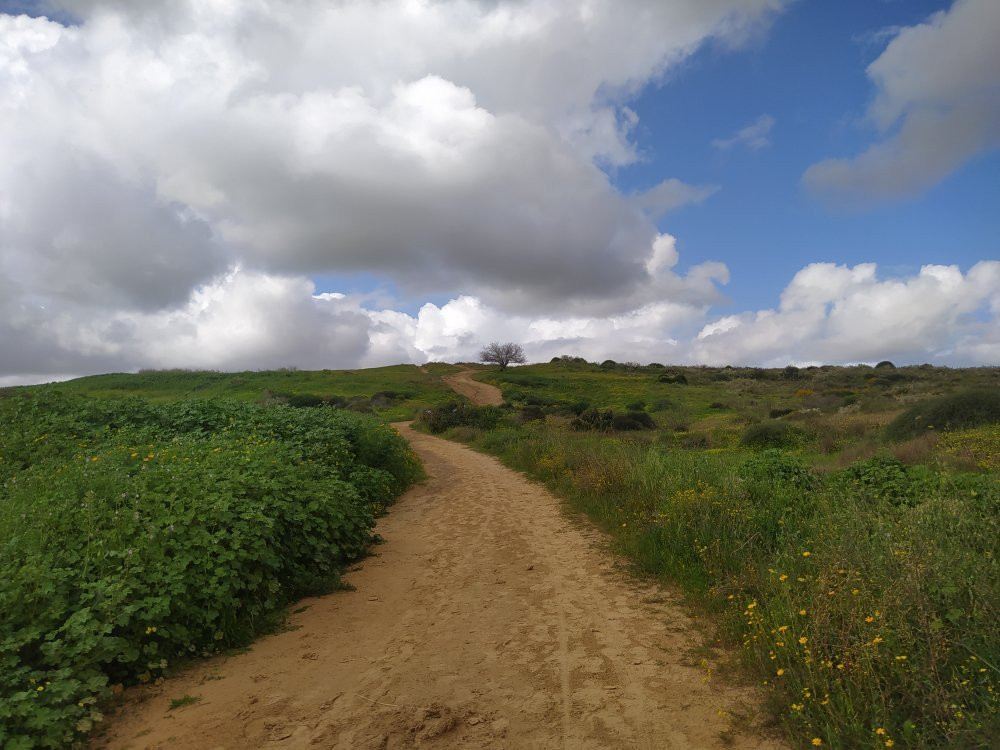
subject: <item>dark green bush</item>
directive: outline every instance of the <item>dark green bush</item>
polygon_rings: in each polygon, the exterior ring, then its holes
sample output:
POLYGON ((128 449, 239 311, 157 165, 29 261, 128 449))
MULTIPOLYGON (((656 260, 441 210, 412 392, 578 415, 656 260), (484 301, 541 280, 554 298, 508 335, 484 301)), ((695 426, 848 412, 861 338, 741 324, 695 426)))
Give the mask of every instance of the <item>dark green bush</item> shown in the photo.
POLYGON ((545 419, 545 414, 540 406, 528 405, 523 408, 518 412, 517 417, 518 423, 523 424, 532 421, 539 421, 545 419))
POLYGON ((454 401, 423 411, 420 416, 420 421, 433 433, 438 434, 452 427, 464 426, 485 429, 492 429, 499 425, 505 415, 504 409, 493 406, 475 406, 465 402, 454 401))
POLYGON ((798 367, 792 365, 788 365, 782 370, 781 375, 782 378, 788 380, 797 380, 802 378, 802 374, 798 367))
POLYGON ((923 466, 909 467, 893 457, 885 455, 880 455, 856 462, 842 472, 839 478, 842 485, 846 486, 851 493, 858 497, 887 501, 894 505, 913 505, 932 494, 929 483, 931 475, 928 469, 923 466))
POLYGON ((741 443, 746 446, 757 447, 785 447, 790 446, 797 442, 801 435, 801 431, 786 422, 772 420, 749 425, 741 436, 741 443))
POLYGON ((913 438, 931 430, 940 432, 967 429, 983 425, 1000 423, 1000 389, 987 389, 983 388, 964 391, 932 399, 915 405, 900 415, 885 428, 885 436, 891 440, 903 440, 913 438))
POLYGON ((743 478, 760 482, 770 482, 788 485, 803 490, 812 490, 818 485, 818 479, 814 472, 807 466, 803 460, 782 450, 772 448, 758 453, 750 457, 740 468, 740 474, 743 478))
POLYGON ((651 416, 645 412, 633 411, 625 413, 617 413, 612 410, 604 410, 588 409, 570 423, 571 428, 579 431, 590 430, 606 432, 611 430, 624 431, 655 429, 656 425, 651 416))
POLYGON ((657 378, 658 382, 672 384, 682 384, 686 385, 688 381, 686 377, 683 373, 668 373, 662 375, 657 378))
POLYGON ((656 429, 656 424, 650 415, 643 411, 630 411, 624 414, 615 414, 612 419, 612 429, 620 431, 645 430, 656 429))
POLYGON ((590 430, 599 431, 607 431, 612 429, 612 423, 614 415, 613 410, 601 410, 589 408, 584 411, 575 419, 570 422, 571 428, 580 431, 590 430))

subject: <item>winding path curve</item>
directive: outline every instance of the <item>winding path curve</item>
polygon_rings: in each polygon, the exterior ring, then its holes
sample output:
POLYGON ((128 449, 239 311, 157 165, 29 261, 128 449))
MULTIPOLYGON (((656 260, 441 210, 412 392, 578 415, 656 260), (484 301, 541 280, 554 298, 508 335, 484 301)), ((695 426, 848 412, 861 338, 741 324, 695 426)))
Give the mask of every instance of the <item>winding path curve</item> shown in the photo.
POLYGON ((669 591, 635 581, 593 528, 569 520, 557 498, 494 460, 460 445, 415 432, 406 424, 396 425, 424 462, 430 478, 404 495, 377 527, 386 542, 345 577, 357 589, 303 601, 284 632, 259 640, 248 653, 201 662, 161 686, 134 691, 93 747, 211 750, 215 748, 340 748, 358 750, 425 748, 597 749, 602 748, 777 748, 785 745, 753 727, 758 695, 720 680, 694 652, 705 636, 669 591), (187 695, 199 698, 195 704, 169 711, 170 700, 187 695))
POLYGON ((461 372, 441 378, 451 389, 478 405, 491 405, 498 406, 503 403, 502 393, 497 387, 480 381, 474 380, 471 376, 477 371, 471 370, 462 370, 461 372))

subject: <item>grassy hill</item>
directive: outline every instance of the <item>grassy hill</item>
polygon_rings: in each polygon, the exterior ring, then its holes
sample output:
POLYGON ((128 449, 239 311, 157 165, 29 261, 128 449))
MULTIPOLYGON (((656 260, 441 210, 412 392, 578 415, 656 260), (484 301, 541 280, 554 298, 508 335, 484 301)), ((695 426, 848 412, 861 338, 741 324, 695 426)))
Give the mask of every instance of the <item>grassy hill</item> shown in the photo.
POLYGON ((274 402, 291 401, 295 406, 325 401, 350 410, 373 414, 388 421, 412 418, 419 408, 448 401, 455 396, 440 380, 440 375, 459 370, 454 365, 432 363, 421 367, 406 365, 354 370, 301 371, 293 369, 235 372, 176 370, 141 371, 135 374, 119 373, 90 376, 50 385, 32 387, 27 390, 54 390, 65 394, 107 398, 138 396, 151 402, 162 403, 188 399, 224 398, 245 401, 274 402))

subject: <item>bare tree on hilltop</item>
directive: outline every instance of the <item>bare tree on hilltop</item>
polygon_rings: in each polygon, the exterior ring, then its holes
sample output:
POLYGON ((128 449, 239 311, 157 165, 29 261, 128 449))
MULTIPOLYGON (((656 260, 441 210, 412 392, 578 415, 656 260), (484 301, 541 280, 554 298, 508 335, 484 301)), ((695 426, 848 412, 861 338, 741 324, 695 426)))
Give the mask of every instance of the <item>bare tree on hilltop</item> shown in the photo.
POLYGON ((509 342, 501 344, 496 342, 492 342, 481 350, 479 358, 482 362, 499 364, 501 371, 505 370, 510 363, 523 363, 527 361, 522 348, 519 344, 509 342))

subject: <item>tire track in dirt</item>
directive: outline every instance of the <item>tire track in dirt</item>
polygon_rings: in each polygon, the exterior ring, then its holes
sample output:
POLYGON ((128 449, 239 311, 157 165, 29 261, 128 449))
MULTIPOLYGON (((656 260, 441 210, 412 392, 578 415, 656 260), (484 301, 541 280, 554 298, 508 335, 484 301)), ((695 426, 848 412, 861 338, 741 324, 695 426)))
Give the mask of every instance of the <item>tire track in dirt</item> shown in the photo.
POLYGON ((785 746, 752 727, 759 697, 751 690, 724 684, 697 665, 691 651, 704 637, 672 593, 631 578, 598 531, 568 519, 558 499, 492 458, 398 425, 424 463, 430 478, 405 494, 377 526, 386 543, 344 577, 357 588, 301 602, 288 630, 259 640, 248 653, 199 663, 162 685, 133 691, 93 747, 208 750, 226 748, 340 748, 358 750, 409 748, 585 748, 776 748, 785 746), (170 699, 198 695, 198 703, 169 711, 170 699), (750 716, 750 722, 731 721, 738 715, 750 716))

